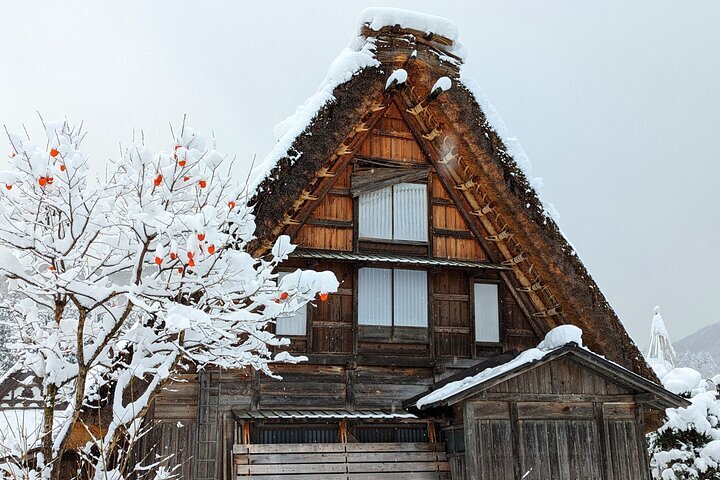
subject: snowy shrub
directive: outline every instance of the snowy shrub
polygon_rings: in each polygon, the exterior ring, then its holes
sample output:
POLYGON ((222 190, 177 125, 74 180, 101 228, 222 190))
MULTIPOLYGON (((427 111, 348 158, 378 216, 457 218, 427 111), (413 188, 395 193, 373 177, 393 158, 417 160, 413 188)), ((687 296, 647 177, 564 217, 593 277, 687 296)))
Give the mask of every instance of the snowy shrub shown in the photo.
MULTIPOLYGON (((141 421, 153 398, 173 375, 190 367, 253 368, 272 375, 270 363, 302 361, 286 352, 273 353, 274 348, 288 343, 266 329, 279 316, 293 312, 323 293, 336 291, 338 284, 332 272, 297 271, 277 282, 276 268, 295 249, 285 235, 278 238, 268 255, 258 260, 245 250, 253 239, 254 221, 242 182, 234 182, 225 156, 208 147, 203 136, 183 124, 166 152, 153 154, 141 141, 125 147, 103 178, 92 178, 80 146, 85 133, 65 122, 45 123, 47 137, 38 143, 23 135, 9 134, 12 147, 9 170, 0 173, 0 272, 9 280, 6 307, 14 311, 15 351, 23 367, 41 379, 45 401, 36 440, 0 444, 0 466, 10 478, 59 478, 61 469, 82 469, 82 477, 122 479, 129 468, 127 452, 145 431, 141 421), (81 463, 67 465, 65 452, 79 452, 81 463)), ((135 474, 169 478, 168 471, 156 468, 135 474)))
POLYGON ((685 408, 667 410, 667 421, 661 428, 649 435, 649 440, 653 478, 663 480, 720 480, 720 401, 714 384, 710 382, 707 389, 698 372, 685 368, 671 370, 662 380, 666 387, 691 400, 691 405, 685 408))

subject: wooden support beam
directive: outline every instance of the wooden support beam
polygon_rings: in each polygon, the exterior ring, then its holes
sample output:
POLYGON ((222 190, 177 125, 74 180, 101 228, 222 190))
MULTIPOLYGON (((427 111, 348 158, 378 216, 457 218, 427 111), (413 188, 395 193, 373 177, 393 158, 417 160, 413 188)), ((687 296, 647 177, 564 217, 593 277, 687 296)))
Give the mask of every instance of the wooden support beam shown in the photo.
MULTIPOLYGON (((352 137, 351 146, 347 147, 347 152, 330 160, 330 163, 321 168, 317 177, 332 177, 344 170, 353 158, 355 152, 362 144, 375 126, 390 103, 388 102, 384 105, 379 102, 374 102, 371 107, 369 115, 364 115, 363 118, 367 117, 364 121, 367 125, 367 130, 356 134, 352 137)), ((293 219, 299 223, 291 225, 282 232, 294 237, 301 225, 305 223, 312 213, 315 202, 305 202, 295 214, 293 219)), ((320 200, 324 197, 333 186, 333 182, 323 181, 314 187, 310 194, 320 200)), ((281 232, 279 231, 274 233, 278 236, 281 232)))
MULTIPOLYGON (((422 127, 415 118, 405 113, 405 107, 401 104, 398 95, 394 100, 403 118, 416 136, 416 140, 421 149, 435 169, 438 178, 453 201, 459 208, 461 215, 468 225, 471 231, 486 252, 494 254, 495 258, 490 258, 496 262, 498 257, 508 259, 514 256, 497 241, 492 248, 485 238, 485 234, 478 228, 477 223, 470 212, 482 210, 485 206, 477 205, 470 205, 465 194, 461 197, 453 187, 455 181, 450 176, 449 170, 439 162, 440 155, 432 143, 422 138, 418 132, 422 132, 422 127)), ((543 337, 549 330, 548 326, 534 318, 532 314, 538 310, 542 311, 546 309, 539 297, 533 292, 528 293, 530 304, 516 292, 517 286, 514 279, 515 277, 522 287, 533 285, 517 267, 513 267, 514 278, 507 272, 501 272, 501 277, 510 287, 511 293, 538 336, 543 337)), ((481 217, 481 224, 492 234, 497 233, 486 217, 481 217)), ((400 93, 401 98, 404 93, 400 93)))

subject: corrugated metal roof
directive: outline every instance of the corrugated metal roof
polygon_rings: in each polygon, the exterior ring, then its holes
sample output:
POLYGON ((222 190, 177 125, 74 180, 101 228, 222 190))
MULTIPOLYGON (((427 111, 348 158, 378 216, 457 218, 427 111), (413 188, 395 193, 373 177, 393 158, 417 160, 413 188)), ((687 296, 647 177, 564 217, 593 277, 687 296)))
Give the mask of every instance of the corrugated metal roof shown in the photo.
POLYGON ((380 263, 391 263, 424 266, 440 266, 464 268, 503 270, 508 270, 508 267, 496 264, 462 260, 406 256, 390 254, 368 253, 357 253, 333 251, 302 249, 297 249, 291 256, 297 258, 348 261, 362 261, 380 263))
POLYGON ((245 410, 232 410, 237 419, 390 419, 417 419, 418 417, 413 414, 405 412, 390 413, 377 410, 366 411, 326 410, 257 410, 253 411, 245 410))

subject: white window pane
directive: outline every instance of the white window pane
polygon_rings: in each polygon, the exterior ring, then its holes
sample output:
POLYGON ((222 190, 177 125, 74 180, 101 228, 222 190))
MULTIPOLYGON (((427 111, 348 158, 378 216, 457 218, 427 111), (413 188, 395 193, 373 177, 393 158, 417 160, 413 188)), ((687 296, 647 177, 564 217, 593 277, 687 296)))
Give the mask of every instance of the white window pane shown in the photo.
POLYGON ((475 317, 475 333, 476 341, 487 342, 500 342, 499 329, 498 287, 499 286, 492 284, 484 284, 476 283, 474 287, 475 317))
POLYGON ((359 196, 359 237, 366 238, 392 239, 392 187, 387 187, 382 189, 363 194, 359 196))
POLYGON ((404 240, 427 241, 428 237, 427 212, 427 188, 425 184, 421 184, 401 183, 393 186, 393 208, 394 218, 393 220, 394 238, 400 240, 404 240))
MULTIPOLYGON (((283 314, 276 319, 276 335, 289 335, 302 336, 306 335, 307 319, 307 312, 308 306, 306 304, 293 313, 283 314)), ((291 272, 279 272, 278 282, 285 276, 291 272)))
POLYGON ((394 325, 399 326, 427 327, 428 321, 427 315, 428 311, 427 292, 427 272, 416 270, 394 270, 394 281, 393 285, 394 295, 393 303, 394 315, 394 325))
POLYGON ((358 271, 358 323, 362 325, 371 325, 390 326, 392 323, 392 296, 391 280, 392 270, 388 269, 363 268, 358 271))

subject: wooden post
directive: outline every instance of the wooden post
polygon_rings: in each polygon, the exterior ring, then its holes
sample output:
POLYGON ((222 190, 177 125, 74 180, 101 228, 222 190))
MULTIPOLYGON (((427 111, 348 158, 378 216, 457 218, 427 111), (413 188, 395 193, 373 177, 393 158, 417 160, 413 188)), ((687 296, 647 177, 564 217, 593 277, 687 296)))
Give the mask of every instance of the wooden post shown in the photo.
POLYGON ((638 450, 642 457, 641 462, 639 467, 643 473, 643 477, 639 480, 649 480, 651 472, 648 454, 648 447, 645 435, 644 426, 644 414, 642 405, 637 405, 635 412, 635 417, 636 435, 638 439, 638 450))
POLYGON ((607 436, 606 432, 603 408, 603 404, 598 402, 593 402, 594 417, 597 427, 599 442, 601 466, 603 478, 612 478, 608 463, 607 452, 607 436))
POLYGON ((247 421, 242 424, 242 437, 241 442, 246 445, 251 443, 250 442, 250 425, 247 421))
POLYGON ((521 463, 520 454, 521 443, 519 419, 518 413, 517 402, 511 401, 513 402, 509 402, 509 411, 511 435, 511 445, 513 461, 514 474, 515 478, 520 479, 524 473, 521 463))
POLYGON ((260 374, 255 370, 253 370, 252 374, 251 389, 252 395, 251 399, 250 410, 258 410, 260 403, 260 374))
POLYGON ((463 409, 465 442, 466 448, 465 454, 466 464, 466 479, 478 479, 478 458, 477 427, 476 425, 474 404, 470 401, 466 401, 463 409))
POLYGON ((436 429, 435 424, 433 420, 428 420, 427 424, 428 430, 428 439, 429 443, 433 444, 437 442, 436 435, 436 429))
POLYGON ((348 425, 347 421, 340 421, 339 424, 339 442, 343 444, 347 443, 348 435, 348 425))

